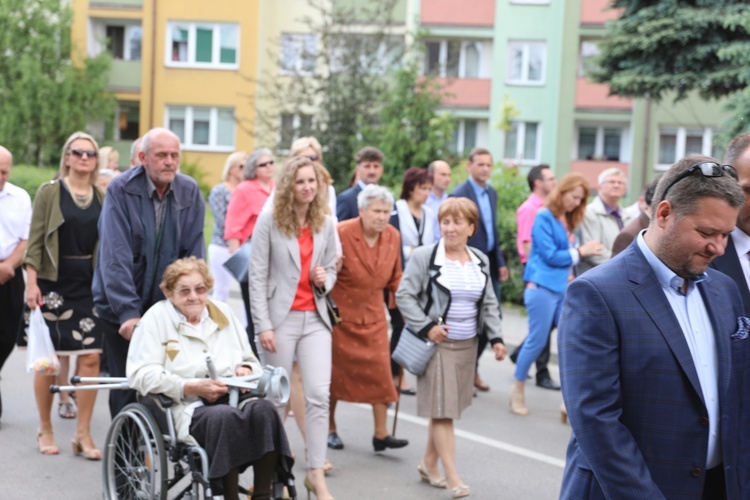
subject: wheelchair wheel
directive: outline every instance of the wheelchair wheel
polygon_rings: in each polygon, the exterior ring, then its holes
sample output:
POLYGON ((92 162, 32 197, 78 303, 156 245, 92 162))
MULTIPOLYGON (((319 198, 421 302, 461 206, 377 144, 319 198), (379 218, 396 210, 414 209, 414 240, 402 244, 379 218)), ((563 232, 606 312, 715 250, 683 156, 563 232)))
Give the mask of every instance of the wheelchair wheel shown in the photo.
POLYGON ((103 456, 103 466, 104 496, 106 500, 139 500, 152 499, 165 500, 167 496, 167 482, 169 473, 162 434, 155 420, 147 408, 139 403, 133 403, 126 406, 114 419, 109 429, 103 456))

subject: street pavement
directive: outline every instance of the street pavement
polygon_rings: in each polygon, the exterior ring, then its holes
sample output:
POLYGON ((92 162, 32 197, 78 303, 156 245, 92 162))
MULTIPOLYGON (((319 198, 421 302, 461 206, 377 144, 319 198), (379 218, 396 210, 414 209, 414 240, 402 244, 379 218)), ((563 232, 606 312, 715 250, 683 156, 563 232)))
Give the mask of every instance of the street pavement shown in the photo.
MULTIPOLYGON (((490 350, 481 358, 480 373, 492 390, 479 395, 456 423, 456 463, 463 481, 472 488, 471 499, 553 499, 558 497, 570 427, 559 420, 560 393, 535 387, 532 380, 527 389, 527 403, 530 413, 526 418, 509 413, 508 400, 514 365, 508 360, 496 362, 490 350)), ((75 432, 75 421, 63 420, 53 415, 57 443, 61 450, 60 456, 42 456, 37 450, 35 435, 38 425, 31 376, 25 372, 25 352, 15 350, 4 367, 0 384, 3 401, 3 413, 0 424, 0 500, 49 498, 77 500, 102 499, 102 464, 73 456, 70 441, 75 432)), ((411 441, 406 448, 374 454, 371 443, 373 428, 371 408, 367 405, 339 403, 337 410, 338 433, 346 445, 344 450, 329 450, 328 456, 335 468, 328 478, 329 489, 337 499, 450 499, 450 492, 433 488, 420 481, 416 470, 426 447, 427 421, 416 416, 416 397, 402 396, 396 434, 411 441)), ((286 426, 293 451, 299 459, 294 470, 298 478, 299 498, 307 498, 302 482, 305 473, 304 446, 294 420, 289 418, 286 426)), ((504 335, 511 349, 526 335, 526 319, 518 310, 505 308, 504 335)), ((107 391, 102 391, 97 400, 91 431, 97 444, 103 447, 110 419, 107 404, 107 391)), ((229 302, 237 312, 241 307, 238 290, 233 290, 229 302)), ((242 482, 250 485, 252 476, 250 470, 243 475, 242 482)), ((554 378, 559 381, 557 365, 550 365, 554 378)), ((389 418, 389 427, 393 425, 392 409, 389 418)), ((413 386, 417 381, 409 374, 413 386)))

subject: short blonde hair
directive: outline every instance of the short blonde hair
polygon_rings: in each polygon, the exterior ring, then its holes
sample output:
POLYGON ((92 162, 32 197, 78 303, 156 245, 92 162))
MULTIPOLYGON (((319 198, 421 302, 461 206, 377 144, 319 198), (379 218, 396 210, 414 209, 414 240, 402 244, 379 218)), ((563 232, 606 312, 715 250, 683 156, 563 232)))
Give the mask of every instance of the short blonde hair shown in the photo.
POLYGON ((228 156, 225 162, 221 177, 221 181, 223 182, 227 181, 229 171, 233 166, 237 165, 244 168, 244 164, 248 158, 248 154, 243 151, 236 151, 228 156))
POLYGON ((290 156, 298 156, 301 152, 309 147, 313 149, 318 156, 321 163, 322 163, 322 147, 319 141, 315 137, 309 136, 311 137, 303 137, 299 138, 292 143, 290 150, 290 156))
MULTIPOLYGON (((70 153, 71 144, 76 140, 81 139, 88 140, 97 152, 97 160, 98 162, 99 148, 97 141, 90 135, 81 131, 77 131, 70 136, 66 141, 62 149, 62 153, 60 161, 60 167, 58 175, 58 179, 63 179, 68 175, 70 167, 66 165, 66 160, 70 153)), ((94 185, 98 176, 98 163, 97 168, 93 169, 90 178, 90 183, 94 185)))
POLYGON ((205 285, 210 291, 214 283, 214 279, 210 272, 205 260, 192 256, 176 260, 165 269, 162 280, 159 286, 163 293, 167 296, 171 296, 178 280, 183 276, 190 274, 197 271, 202 277, 205 285))
POLYGON ((455 197, 448 197, 440 206, 438 213, 438 221, 440 222, 444 217, 449 216, 456 218, 465 219, 468 223, 473 224, 474 230, 470 237, 475 235, 478 228, 479 215, 477 206, 474 202, 467 198, 455 197))

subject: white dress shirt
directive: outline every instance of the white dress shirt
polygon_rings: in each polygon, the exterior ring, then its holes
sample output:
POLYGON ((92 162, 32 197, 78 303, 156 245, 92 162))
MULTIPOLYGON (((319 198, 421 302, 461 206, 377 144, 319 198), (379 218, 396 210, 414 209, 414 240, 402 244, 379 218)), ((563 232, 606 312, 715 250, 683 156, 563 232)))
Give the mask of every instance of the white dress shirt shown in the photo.
POLYGON ((30 196, 25 190, 8 182, 6 182, 0 194, 0 237, 0 261, 7 259, 13 252, 21 241, 28 240, 31 220, 32 208, 30 196))
POLYGON ((732 231, 731 235, 745 279, 748 285, 748 289, 750 290, 750 255, 747 254, 750 252, 750 236, 737 227, 732 231))

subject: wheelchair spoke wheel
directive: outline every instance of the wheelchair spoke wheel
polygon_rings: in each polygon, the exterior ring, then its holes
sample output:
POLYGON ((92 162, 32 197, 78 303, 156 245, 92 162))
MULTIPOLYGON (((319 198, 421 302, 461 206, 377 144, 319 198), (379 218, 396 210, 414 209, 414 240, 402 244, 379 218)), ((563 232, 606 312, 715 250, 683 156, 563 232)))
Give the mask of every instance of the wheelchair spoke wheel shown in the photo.
POLYGON ((114 419, 108 433, 103 462, 105 500, 141 500, 152 499, 165 500, 167 493, 166 482, 168 478, 168 472, 163 438, 158 426, 147 409, 138 402, 125 407, 114 419))

